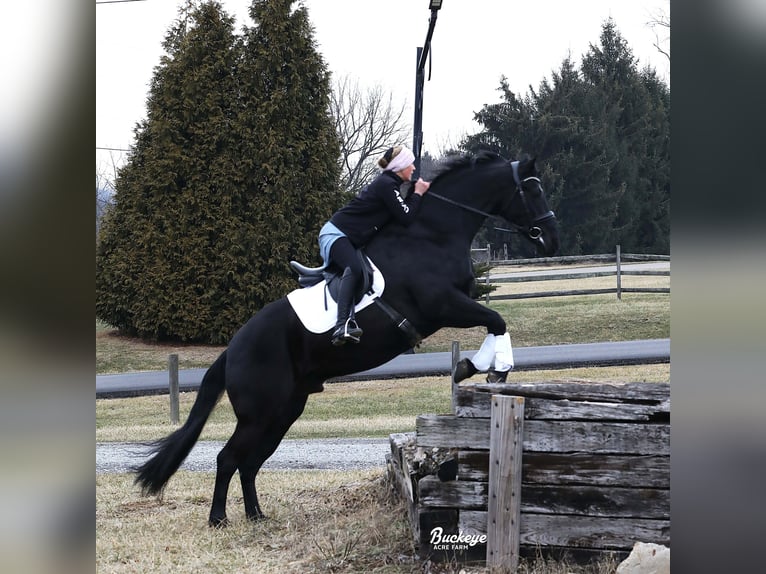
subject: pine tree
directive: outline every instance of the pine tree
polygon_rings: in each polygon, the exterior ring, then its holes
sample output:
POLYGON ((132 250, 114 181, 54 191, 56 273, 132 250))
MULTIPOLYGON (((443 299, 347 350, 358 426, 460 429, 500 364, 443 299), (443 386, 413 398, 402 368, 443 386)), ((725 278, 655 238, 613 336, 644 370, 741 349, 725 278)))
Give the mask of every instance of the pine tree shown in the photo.
POLYGON ((165 37, 165 54, 155 72, 147 102, 147 118, 135 127, 136 142, 127 163, 117 177, 115 205, 104 222, 97 247, 96 316, 128 333, 146 338, 223 343, 262 306, 296 286, 287 266, 290 257, 308 261, 317 254, 316 237, 319 227, 343 199, 338 186, 338 144, 329 110, 329 85, 326 68, 315 49, 305 8, 291 9, 292 1, 255 1, 250 12, 257 25, 239 39, 233 32, 233 21, 216 2, 189 2, 181 8, 179 19, 165 37))
POLYGON ((620 243, 625 251, 666 252, 667 244, 659 235, 666 219, 667 198, 662 198, 666 190, 669 194, 669 156, 667 147, 663 142, 669 140, 669 117, 665 111, 669 99, 665 100, 661 83, 656 83, 652 90, 650 76, 657 77, 649 70, 640 73, 632 51, 610 18, 602 27, 599 46, 592 46, 582 61, 583 76, 593 88, 597 99, 616 110, 613 120, 615 135, 612 145, 620 157, 610 173, 610 187, 624 189, 619 201, 613 225, 616 243, 620 243))
POLYGON ((104 226, 97 249, 96 316, 130 334, 153 339, 171 338, 219 342, 231 334, 230 317, 231 302, 225 293, 233 287, 229 258, 238 247, 232 244, 231 221, 237 211, 232 209, 237 190, 229 181, 235 141, 232 135, 232 112, 236 94, 233 20, 213 1, 196 6, 190 1, 181 10, 179 19, 166 35, 164 46, 166 52, 154 74, 147 103, 147 118, 135 128, 136 143, 116 182, 116 204, 104 226))
MULTIPOLYGON (((669 91, 650 70, 638 73, 632 51, 609 19, 603 26, 599 46, 592 46, 579 69, 567 57, 551 80, 543 80, 538 89, 520 97, 511 92, 505 79, 501 83, 502 102, 485 106, 474 118, 485 129, 463 141, 463 147, 472 151, 486 147, 510 158, 527 152, 537 156, 549 201, 561 224, 561 253, 570 254, 612 252, 616 243, 622 243, 624 250, 667 252, 669 181, 669 91)), ((518 246, 513 251, 528 256, 528 248, 518 246)), ((484 232, 487 239, 498 242, 491 232, 484 232)))
POLYGON ((319 263, 316 237, 321 226, 343 202, 344 197, 339 187, 339 166, 340 146, 330 111, 330 85, 327 67, 316 48, 306 9, 302 5, 292 9, 293 0, 254 0, 250 8, 250 15, 255 25, 245 31, 245 49, 240 68, 242 106, 237 120, 242 142, 236 180, 247 190, 248 207, 253 231, 246 244, 257 260, 252 287, 253 300, 260 306, 295 287, 295 280, 286 263, 292 258, 308 263, 319 263))

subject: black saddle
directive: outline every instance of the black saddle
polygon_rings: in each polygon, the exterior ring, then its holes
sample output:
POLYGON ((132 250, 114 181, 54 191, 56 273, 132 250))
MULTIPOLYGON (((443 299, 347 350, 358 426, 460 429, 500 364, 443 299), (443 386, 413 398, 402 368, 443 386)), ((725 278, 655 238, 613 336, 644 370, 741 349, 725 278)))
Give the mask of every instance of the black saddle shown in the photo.
MULTIPOLYGON (((341 280, 344 270, 333 264, 329 266, 309 267, 303 265, 296 261, 292 260, 289 265, 299 274, 298 281, 301 287, 310 287, 315 285, 323 280, 326 282, 326 288, 333 300, 337 301, 341 280)), ((372 292, 373 273, 373 269, 369 261, 362 250, 357 250, 356 253, 360 261, 362 269, 362 280, 358 286, 355 295, 355 303, 357 303, 368 293, 372 292)))

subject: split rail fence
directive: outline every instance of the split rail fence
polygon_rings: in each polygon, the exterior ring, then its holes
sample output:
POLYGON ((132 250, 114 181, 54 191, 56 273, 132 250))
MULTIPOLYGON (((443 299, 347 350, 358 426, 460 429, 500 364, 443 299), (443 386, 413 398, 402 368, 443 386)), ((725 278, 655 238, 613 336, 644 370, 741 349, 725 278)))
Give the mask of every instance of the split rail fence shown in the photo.
POLYGON ((615 270, 582 272, 570 271, 562 268, 559 273, 553 273, 542 275, 528 275, 492 277, 490 272, 477 280, 489 284, 581 279, 615 276, 615 287, 611 288, 567 290, 546 291, 501 295, 486 294, 484 298, 486 303, 491 301, 548 297, 573 296, 603 294, 615 294, 620 300, 623 293, 670 293, 670 287, 623 287, 622 278, 628 276, 670 276, 670 270, 658 270, 622 269, 622 263, 670 261, 670 255, 622 254, 618 244, 614 254, 609 254, 506 260, 508 259, 492 259, 492 252, 489 245, 484 249, 472 249, 472 259, 476 262, 488 262, 491 266, 560 265, 570 265, 586 263, 605 265, 615 264, 615 270))

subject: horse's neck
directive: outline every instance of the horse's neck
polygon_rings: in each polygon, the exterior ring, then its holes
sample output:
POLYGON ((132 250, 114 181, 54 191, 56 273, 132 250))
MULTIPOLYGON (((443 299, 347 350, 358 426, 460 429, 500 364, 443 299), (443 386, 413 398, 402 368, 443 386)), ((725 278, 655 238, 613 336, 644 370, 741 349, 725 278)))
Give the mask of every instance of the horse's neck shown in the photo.
POLYGON ((463 240, 470 244, 486 218, 471 210, 472 208, 484 211, 488 210, 488 205, 483 205, 481 192, 489 190, 487 183, 480 178, 472 177, 467 174, 460 179, 447 185, 433 186, 429 192, 444 197, 447 201, 437 197, 428 198, 428 193, 423 197, 427 198, 427 205, 424 205, 418 220, 423 226, 453 237, 459 236, 463 240))

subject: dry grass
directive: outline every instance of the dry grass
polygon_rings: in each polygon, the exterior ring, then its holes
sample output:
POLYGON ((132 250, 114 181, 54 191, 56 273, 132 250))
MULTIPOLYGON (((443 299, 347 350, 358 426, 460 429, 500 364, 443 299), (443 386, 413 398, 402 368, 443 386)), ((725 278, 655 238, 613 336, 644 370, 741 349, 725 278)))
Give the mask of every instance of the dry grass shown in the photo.
MULTIPOLYGON (((516 346, 528 346, 669 337, 670 296, 663 294, 641 294, 627 293, 619 301, 614 294, 560 297, 491 302, 489 306, 504 316, 516 346)), ((186 344, 154 344, 120 335, 117 330, 97 321, 96 326, 96 365, 98 374, 167 369, 168 354, 178 353, 180 368, 206 368, 212 363, 225 347, 186 344)), ((581 289, 613 288, 617 285, 615 276, 557 281, 543 281, 516 283, 500 283, 494 295, 581 289)), ((418 352, 449 351, 453 340, 459 340, 463 349, 477 349, 485 336, 485 328, 443 329, 423 340, 418 352)), ((670 277, 656 276, 623 276, 622 281, 623 287, 670 287, 670 277)), ((496 268, 492 273, 501 273, 505 268, 496 268)), ((523 270, 518 268, 507 268, 515 272, 523 270)), ((528 270, 540 270, 539 266, 528 270)))
MULTIPOLYGON (((233 480, 229 501, 230 526, 220 531, 206 526, 213 478, 212 474, 181 471, 173 477, 162 499, 139 497, 130 475, 97 475, 96 518, 96 564, 98 572, 120 574, 208 573, 309 574, 319 573, 426 574, 489 573, 488 569, 422 562, 416 555, 404 508, 391 497, 391 489, 379 471, 263 471, 257 479, 263 508, 269 517, 265 522, 251 523, 244 518, 238 481, 233 480)), ((518 572, 526 574, 614 573, 615 563, 608 561, 589 567, 581 567, 559 562, 541 560, 535 563, 522 562, 518 572)))
MULTIPOLYGON (((311 396, 304 413, 289 431, 287 438, 386 437, 391 433, 414 431, 416 415, 424 413, 445 413, 451 410, 450 386, 446 377, 420 377, 422 378, 334 383, 325 385, 325 391, 311 396)), ((167 395, 117 399, 100 399, 96 401, 96 441, 101 442, 125 442, 154 440, 165 436, 177 428, 169 422, 169 400, 167 395)), ((621 382, 666 382, 670 380, 670 364, 644 365, 510 372, 508 380, 513 382, 546 381, 561 379, 580 379, 621 382)), ((213 412, 201 436, 201 440, 227 440, 234 430, 235 418, 228 400, 225 396, 213 412)), ((196 396, 195 392, 180 394, 180 419, 184 421, 196 396)), ((482 375, 477 375, 466 382, 482 380, 482 375)))
POLYGON ((185 344, 155 343, 121 335, 117 329, 96 321, 96 360, 97 374, 107 374, 168 369, 168 354, 179 354, 179 369, 208 368, 226 347, 185 344))
MULTIPOLYGON (((225 573, 256 572, 260 574, 323 573, 489 573, 488 569, 424 563, 416 558, 404 508, 390 497, 390 489, 379 470, 362 471, 262 471, 257 479, 262 505, 270 520, 253 524, 244 518, 239 482, 234 478, 229 499, 230 528, 216 531, 206 526, 214 475, 180 470, 171 480, 162 499, 141 499, 128 474, 97 474, 97 571, 108 573, 225 573)), ((515 347, 521 346, 669 337, 669 296, 628 294, 619 302, 614 295, 554 298, 491 303, 507 319, 515 347)), ((384 437, 391 433, 413 431, 417 413, 450 411, 450 386, 445 377, 330 384, 322 394, 311 396, 305 413, 288 433, 288 438, 341 437, 384 437)), ((224 347, 152 344, 120 336, 113 328, 96 323, 97 373, 109 373, 167 369, 167 354, 178 353, 181 368, 209 367, 224 347)), ((142 441, 160 438, 172 432, 167 396, 96 400, 97 441, 142 441)), ((510 373, 509 381, 544 381, 573 378, 601 381, 669 381, 669 364, 510 373)), ((519 574, 604 574, 614 572, 616 564, 608 559, 589 568, 539 559, 520 563, 519 574)), ((425 340, 419 352, 448 351, 453 340, 459 340, 463 349, 478 348, 485 335, 483 328, 464 330, 444 329, 425 340)), ((234 414, 225 396, 203 430, 202 440, 227 440, 234 428, 234 414)), ((614 278, 505 285, 496 294, 515 289, 541 290, 598 288, 600 280, 613 287, 614 278)), ((667 278, 625 277, 623 286, 663 286, 667 278)), ((181 393, 181 421, 186 418, 197 393, 181 393)))
POLYGON ((388 490, 380 477, 380 471, 350 472, 314 471, 264 472, 259 475, 258 484, 269 520, 253 524, 246 520, 241 505, 241 491, 237 480, 233 480, 229 501, 230 527, 221 531, 206 526, 213 477, 210 473, 179 472, 172 480, 161 500, 140 498, 128 475, 101 475, 97 477, 97 568, 99 572, 125 573, 254 572, 265 574, 329 572, 410 572, 401 563, 414 564, 410 535, 400 507, 387 496, 388 490))

